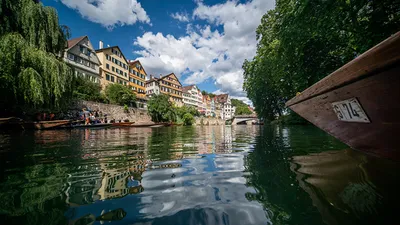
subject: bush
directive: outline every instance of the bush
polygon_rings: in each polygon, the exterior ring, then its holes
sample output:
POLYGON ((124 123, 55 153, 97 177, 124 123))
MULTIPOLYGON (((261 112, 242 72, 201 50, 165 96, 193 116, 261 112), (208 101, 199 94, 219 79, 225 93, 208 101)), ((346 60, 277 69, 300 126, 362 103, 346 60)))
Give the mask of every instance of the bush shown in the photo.
POLYGON ((183 119, 183 124, 186 125, 191 125, 195 123, 195 120, 193 115, 189 113, 185 113, 187 114, 184 114, 183 119))
POLYGON ((111 104, 125 105, 130 105, 135 106, 136 96, 128 87, 120 84, 108 84, 105 90, 105 93, 106 97, 111 104))

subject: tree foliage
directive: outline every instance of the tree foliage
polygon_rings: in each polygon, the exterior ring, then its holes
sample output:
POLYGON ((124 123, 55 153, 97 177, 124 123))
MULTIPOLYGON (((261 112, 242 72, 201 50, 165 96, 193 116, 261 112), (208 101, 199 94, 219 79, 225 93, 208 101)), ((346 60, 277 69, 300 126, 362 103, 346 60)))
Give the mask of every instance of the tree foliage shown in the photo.
POLYGON ((193 125, 195 122, 194 116, 190 113, 185 113, 182 118, 184 126, 185 125, 193 125))
POLYGON ((174 122, 176 119, 176 113, 174 109, 173 105, 169 100, 169 96, 167 95, 161 94, 159 95, 153 96, 148 102, 148 112, 153 122, 174 122))
POLYGON ((240 100, 236 99, 231 99, 232 106, 236 107, 236 111, 235 112, 236 115, 248 115, 252 114, 252 111, 247 107, 249 106, 240 100))
POLYGON ((191 106, 187 107, 189 106, 181 106, 183 107, 178 107, 176 108, 176 112, 177 116, 180 116, 178 117, 183 118, 185 114, 189 113, 190 114, 194 116, 200 116, 200 113, 195 107, 191 106))
POLYGON ((114 104, 123 105, 135 105, 136 97, 136 95, 126 86, 119 84, 108 84, 105 90, 105 93, 106 97, 110 103, 114 104))
POLYGON ((6 114, 31 108, 58 108, 64 102, 66 97, 71 96, 72 70, 59 58, 62 54, 66 45, 66 40, 68 37, 68 30, 58 24, 58 17, 55 9, 38 4, 31 0, 0 0, 0 93, 3 97, 0 101, 0 105, 3 111, 2 114, 6 114))
POLYGON ((208 92, 204 90, 201 92, 203 96, 207 95, 211 98, 214 98, 216 95, 212 93, 208 93, 208 92))
POLYGON ((75 76, 73 84, 74 88, 73 93, 73 97, 76 99, 92 101, 107 103, 108 101, 103 93, 101 93, 101 88, 100 84, 92 82, 87 78, 79 76, 75 76))
POLYGON ((266 119, 271 120, 285 111, 284 103, 297 93, 305 89, 364 52, 399 30, 400 24, 399 2, 395 0, 341 0, 337 1, 277 0, 275 9, 267 12, 263 17, 257 31, 258 46, 256 56, 250 61, 245 61, 243 65, 245 82, 244 87, 258 114, 266 119))

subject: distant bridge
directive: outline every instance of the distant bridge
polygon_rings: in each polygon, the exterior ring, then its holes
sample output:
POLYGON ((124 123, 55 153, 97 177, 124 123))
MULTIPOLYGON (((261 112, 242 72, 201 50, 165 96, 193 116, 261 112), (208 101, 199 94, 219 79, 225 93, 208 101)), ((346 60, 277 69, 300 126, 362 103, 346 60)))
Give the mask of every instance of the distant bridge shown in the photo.
POLYGON ((239 115, 235 116, 231 119, 229 119, 233 122, 230 124, 236 124, 246 121, 255 120, 259 119, 258 118, 257 114, 251 114, 249 115, 239 115))

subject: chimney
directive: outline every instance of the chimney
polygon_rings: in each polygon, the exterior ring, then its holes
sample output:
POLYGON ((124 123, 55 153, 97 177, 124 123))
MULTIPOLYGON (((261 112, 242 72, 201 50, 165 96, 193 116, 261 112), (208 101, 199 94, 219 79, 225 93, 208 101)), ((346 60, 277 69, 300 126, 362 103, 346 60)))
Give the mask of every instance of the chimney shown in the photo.
POLYGON ((99 49, 103 49, 103 42, 101 41, 99 41, 99 49))
POLYGON ((151 80, 155 77, 153 75, 150 75, 150 80, 151 80))

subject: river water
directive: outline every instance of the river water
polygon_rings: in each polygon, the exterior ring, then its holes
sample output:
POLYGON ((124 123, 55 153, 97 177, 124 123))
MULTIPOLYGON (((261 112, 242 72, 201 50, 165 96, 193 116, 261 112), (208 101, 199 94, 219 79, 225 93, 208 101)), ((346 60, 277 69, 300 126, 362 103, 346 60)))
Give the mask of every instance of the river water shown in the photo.
POLYGON ((124 128, 40 131, 34 132, 0 133, 0 221, 4 224, 69 224, 78 225, 101 224, 130 224, 195 225, 224 224, 228 225, 281 224, 397 224, 398 176, 399 163, 371 157, 352 150, 318 129, 310 126, 274 127, 238 126, 173 127, 163 128, 124 128))

